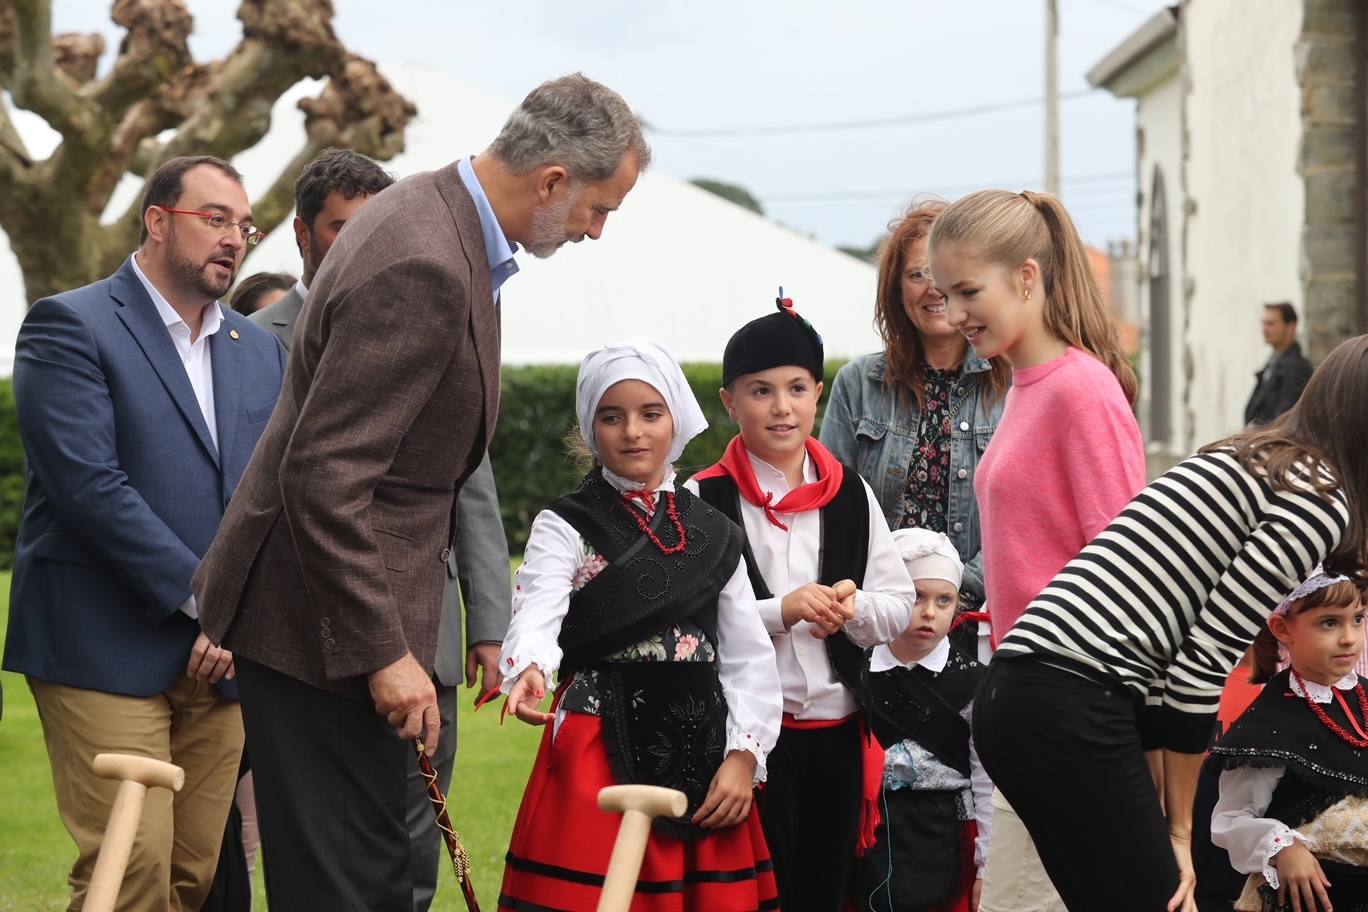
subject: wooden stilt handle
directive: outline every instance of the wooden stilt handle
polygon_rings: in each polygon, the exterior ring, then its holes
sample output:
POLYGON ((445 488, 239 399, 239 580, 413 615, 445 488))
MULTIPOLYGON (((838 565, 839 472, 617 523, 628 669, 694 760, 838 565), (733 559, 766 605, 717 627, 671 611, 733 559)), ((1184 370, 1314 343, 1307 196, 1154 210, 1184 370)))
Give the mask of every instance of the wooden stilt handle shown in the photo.
POLYGON ((177 791, 183 786, 185 775, 182 769, 169 763, 149 758, 115 754, 99 754, 93 760, 94 771, 102 777, 121 779, 82 909, 86 912, 113 912, 136 835, 148 787, 162 787, 177 791))
POLYGON ((683 815, 688 805, 687 797, 677 790, 641 785, 619 785, 600 790, 598 801, 600 809, 609 812, 622 812, 623 816, 605 877, 605 882, 596 912, 628 912, 631 903, 650 833, 652 817, 663 815, 678 817, 683 815))

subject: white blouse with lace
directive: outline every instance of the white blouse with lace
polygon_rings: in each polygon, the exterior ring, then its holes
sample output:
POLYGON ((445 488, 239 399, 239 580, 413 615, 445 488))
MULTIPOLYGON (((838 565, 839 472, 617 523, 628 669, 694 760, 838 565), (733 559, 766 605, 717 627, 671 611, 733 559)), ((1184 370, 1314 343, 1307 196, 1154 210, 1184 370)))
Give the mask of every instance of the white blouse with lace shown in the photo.
MULTIPOLYGON (((1262 875, 1270 887, 1277 889, 1280 881, 1273 861, 1277 853, 1298 840, 1314 851, 1314 846, 1308 837, 1273 818, 1263 816, 1285 771, 1285 766, 1260 767, 1240 767, 1222 772, 1219 785, 1220 793, 1211 821, 1211 838, 1215 844, 1227 850, 1233 867, 1242 873, 1262 875)), ((1289 686, 1300 698, 1309 695, 1316 703, 1329 704, 1333 699, 1332 687, 1307 680, 1305 691, 1294 677, 1289 686)), ((1357 674, 1350 672, 1332 686, 1341 690, 1352 690, 1358 682, 1357 674)))
MULTIPOLYGON (((607 565, 568 522, 550 510, 542 510, 534 520, 522 564, 516 575, 511 622, 502 647, 500 666, 504 673, 503 692, 508 693, 524 670, 534 665, 549 679, 556 675, 563 657, 557 640, 573 594, 607 565)), ((765 759, 778 738, 783 711, 781 686, 773 647, 757 610, 754 592, 742 560, 719 594, 716 657, 720 681, 728 709, 726 752, 745 749, 756 758, 755 782, 765 781, 765 759)), ((625 479, 604 468, 603 477, 619 491, 642 490, 645 486, 625 479)), ((655 492, 674 492, 675 474, 671 468, 655 492)), ((634 498, 630 506, 646 511, 646 507, 634 498)))

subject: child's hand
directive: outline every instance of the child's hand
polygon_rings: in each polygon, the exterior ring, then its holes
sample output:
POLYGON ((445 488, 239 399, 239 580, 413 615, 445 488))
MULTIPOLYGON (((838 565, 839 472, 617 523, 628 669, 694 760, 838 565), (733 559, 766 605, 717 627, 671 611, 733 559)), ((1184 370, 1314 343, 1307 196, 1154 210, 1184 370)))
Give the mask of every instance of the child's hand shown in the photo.
POLYGON ((981 878, 976 878, 973 884, 971 894, 970 912, 979 912, 980 908, 981 895, 983 882, 981 878))
POLYGON ((693 823, 707 829, 723 829, 743 822, 749 814, 753 800, 753 780, 756 761, 754 755, 744 750, 734 750, 728 754, 712 781, 703 804, 691 819, 693 823))
POLYGON ((1306 846, 1301 841, 1295 841, 1292 845, 1278 852, 1272 860, 1273 867, 1277 869, 1280 883, 1278 893, 1279 907, 1286 908, 1290 898, 1291 908, 1296 912, 1333 912, 1326 890, 1331 886, 1318 861, 1306 846))
POLYGON ((785 628, 791 629, 797 622, 805 620, 815 625, 812 632, 815 637, 822 638, 838 630, 844 622, 839 606, 839 600, 833 588, 814 582, 805 585, 791 592, 781 600, 781 614, 785 628))
POLYGON ((527 724, 536 725, 545 725, 553 720, 553 714, 541 712, 538 707, 545 696, 545 679, 537 665, 531 665, 522 672, 510 691, 507 701, 515 716, 527 724))
POLYGON ((853 620, 856 614, 855 597, 858 588, 852 580, 846 579, 837 582, 832 588, 837 599, 837 609, 846 621, 853 620))

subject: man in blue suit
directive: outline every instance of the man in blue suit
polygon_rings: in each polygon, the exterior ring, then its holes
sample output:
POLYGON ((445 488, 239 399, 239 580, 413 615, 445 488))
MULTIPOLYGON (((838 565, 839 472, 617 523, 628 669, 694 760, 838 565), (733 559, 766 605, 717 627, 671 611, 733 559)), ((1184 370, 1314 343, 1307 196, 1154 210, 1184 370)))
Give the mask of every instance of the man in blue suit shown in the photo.
POLYGON ((73 910, 81 906, 118 783, 94 776, 90 761, 100 751, 132 753, 174 762, 187 772, 183 790, 149 792, 117 909, 198 910, 211 883, 242 753, 242 725, 232 686, 232 656, 203 635, 189 584, 275 406, 287 357, 276 338, 218 302, 230 289, 247 247, 260 239, 240 177, 229 163, 207 156, 167 161, 146 183, 140 248, 110 278, 36 302, 17 336, 14 382, 19 425, 29 465, 27 496, 16 548, 4 669, 26 675, 40 713, 60 814, 79 851, 71 873, 73 910))

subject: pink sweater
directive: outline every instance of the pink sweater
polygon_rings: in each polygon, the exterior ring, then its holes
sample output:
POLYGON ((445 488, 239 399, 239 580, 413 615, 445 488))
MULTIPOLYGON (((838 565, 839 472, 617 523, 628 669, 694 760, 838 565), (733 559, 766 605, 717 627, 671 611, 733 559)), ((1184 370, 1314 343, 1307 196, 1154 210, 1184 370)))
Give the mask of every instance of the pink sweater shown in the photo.
POLYGON ((1145 452, 1138 425, 1118 381, 1106 366, 1083 350, 1071 347, 1065 355, 1033 368, 1015 371, 1000 423, 976 470, 975 487, 981 522, 986 600, 995 648, 1024 612, 1029 603, 1073 557, 1114 519, 1146 483, 1145 452))

